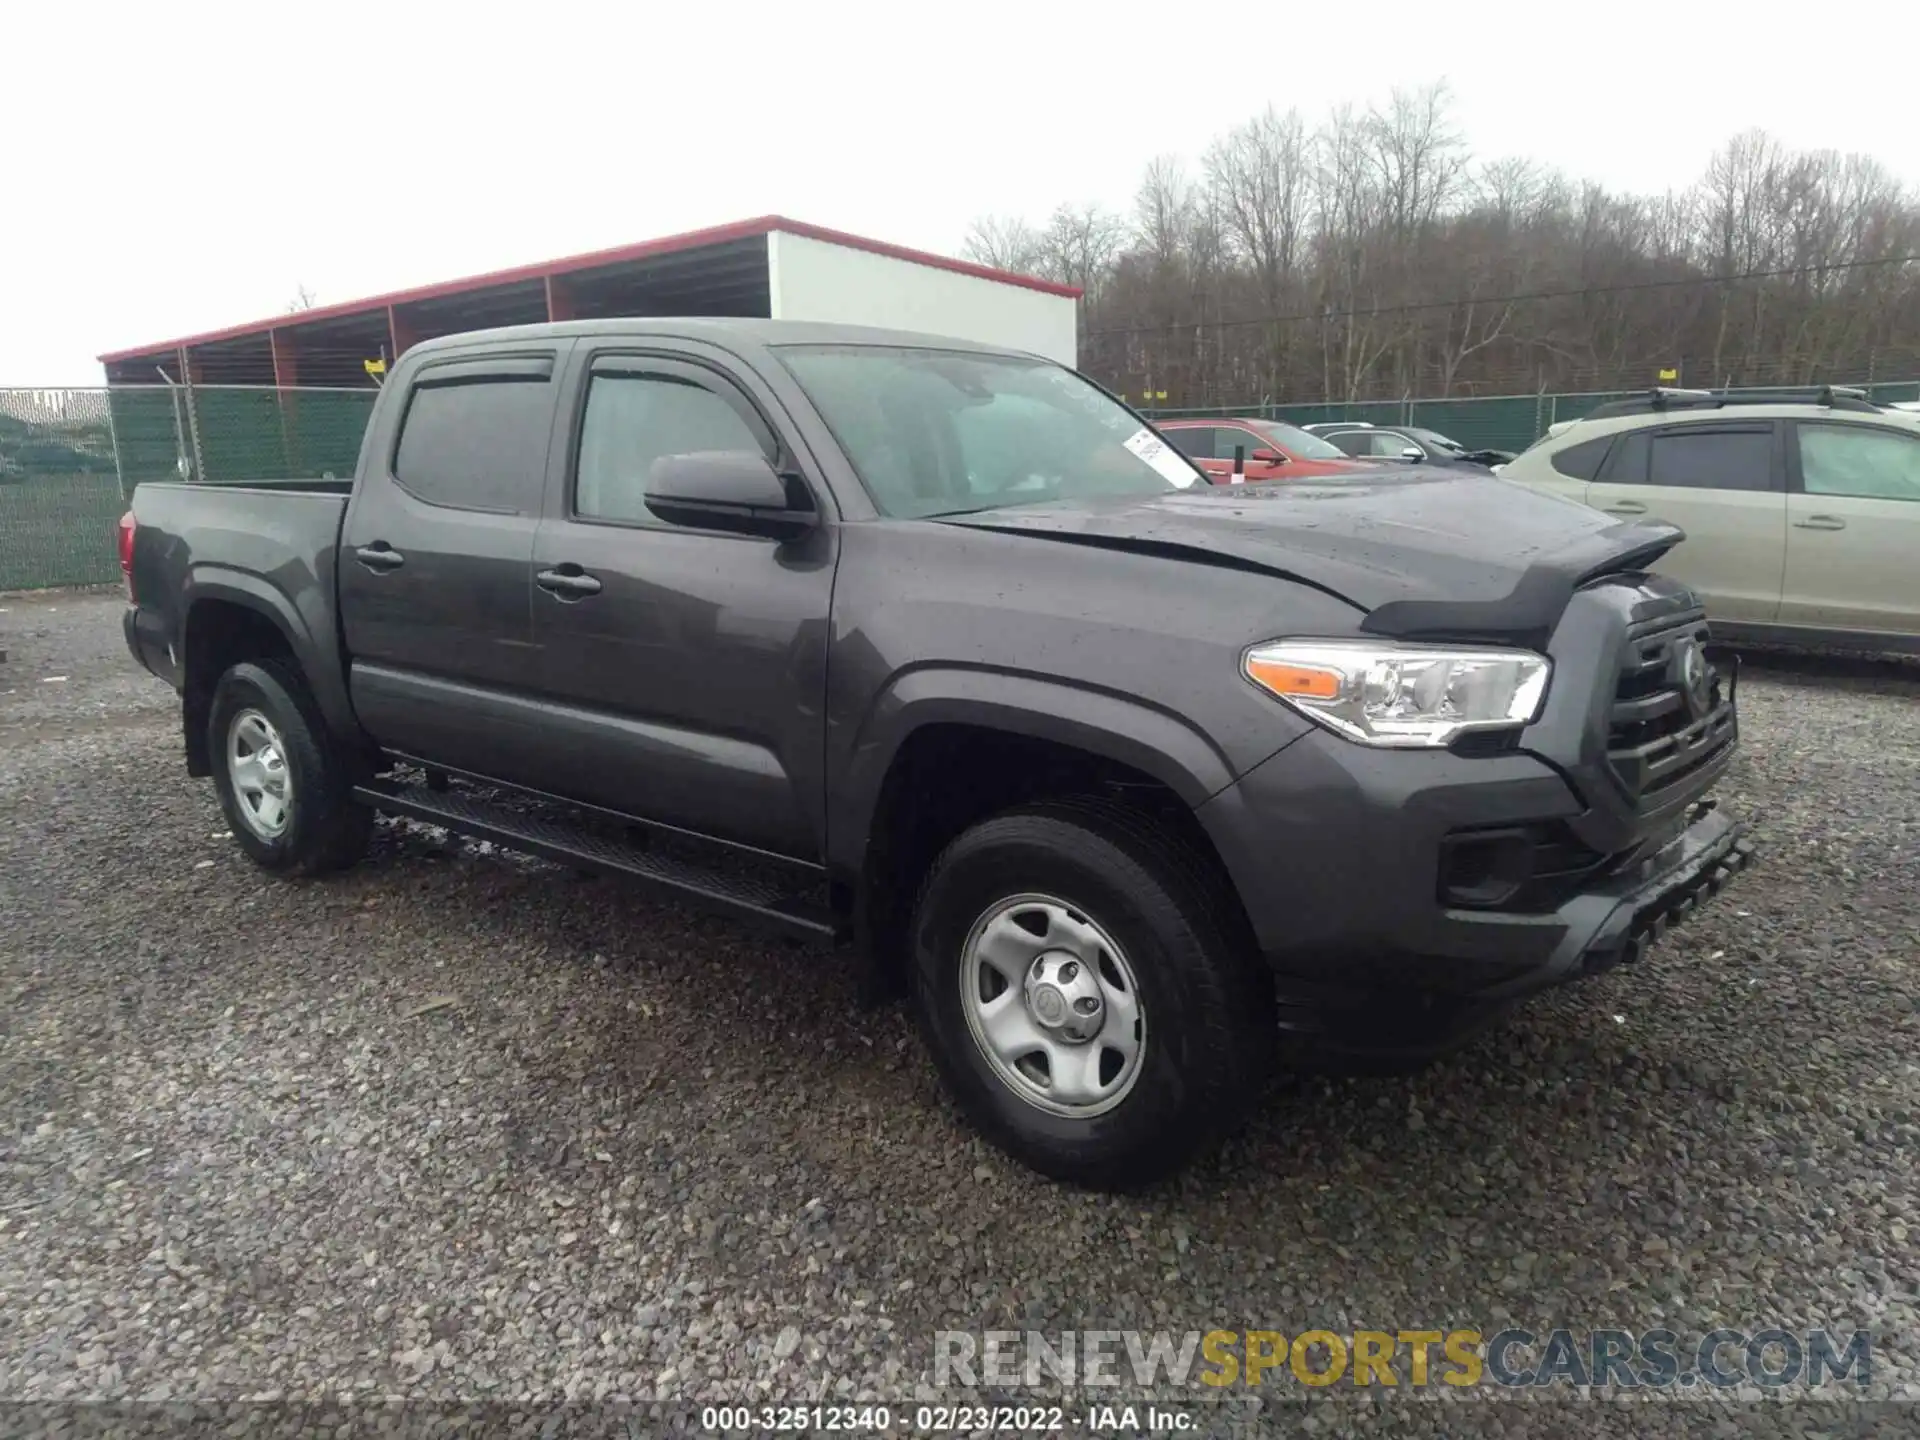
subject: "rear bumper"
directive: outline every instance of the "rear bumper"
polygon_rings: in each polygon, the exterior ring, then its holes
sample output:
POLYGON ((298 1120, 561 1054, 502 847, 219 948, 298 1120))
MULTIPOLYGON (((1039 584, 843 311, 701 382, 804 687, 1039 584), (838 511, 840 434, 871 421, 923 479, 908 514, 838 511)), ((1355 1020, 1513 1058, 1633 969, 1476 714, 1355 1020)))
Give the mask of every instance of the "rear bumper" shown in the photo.
POLYGON ((163 633, 160 617, 136 604, 129 604, 123 613, 123 633, 130 652, 135 660, 151 673, 179 689, 181 685, 180 671, 170 646, 163 633))

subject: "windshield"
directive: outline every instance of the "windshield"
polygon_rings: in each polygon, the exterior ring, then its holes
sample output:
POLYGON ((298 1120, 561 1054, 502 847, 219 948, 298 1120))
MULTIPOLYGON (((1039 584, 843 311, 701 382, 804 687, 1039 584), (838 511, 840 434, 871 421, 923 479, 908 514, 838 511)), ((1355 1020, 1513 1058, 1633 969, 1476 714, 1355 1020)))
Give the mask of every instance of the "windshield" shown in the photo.
POLYGON ((1205 476, 1143 423, 1092 385, 1057 364, 1023 357, 883 346, 789 346, 776 352, 818 409, 881 513, 897 518, 920 518, 1074 498, 1118 498, 1159 494, 1205 483, 1205 476))
POLYGON ((1279 445, 1284 451, 1301 460, 1344 460, 1352 458, 1330 442, 1305 430, 1283 422, 1267 421, 1255 421, 1255 428, 1279 445))

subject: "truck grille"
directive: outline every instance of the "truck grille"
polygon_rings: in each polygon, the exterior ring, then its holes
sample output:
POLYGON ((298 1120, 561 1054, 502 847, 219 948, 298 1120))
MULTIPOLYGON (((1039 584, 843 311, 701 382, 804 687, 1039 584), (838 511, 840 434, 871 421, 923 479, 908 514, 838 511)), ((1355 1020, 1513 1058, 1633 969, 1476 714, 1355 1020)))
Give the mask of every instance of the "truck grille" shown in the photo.
POLYGON ((1663 793, 1718 757, 1733 740, 1735 728, 1731 680, 1707 657, 1708 628, 1703 614, 1696 613, 1677 624, 1665 618, 1631 634, 1624 652, 1611 713, 1607 747, 1608 763, 1624 790, 1642 808, 1658 803, 1663 793))

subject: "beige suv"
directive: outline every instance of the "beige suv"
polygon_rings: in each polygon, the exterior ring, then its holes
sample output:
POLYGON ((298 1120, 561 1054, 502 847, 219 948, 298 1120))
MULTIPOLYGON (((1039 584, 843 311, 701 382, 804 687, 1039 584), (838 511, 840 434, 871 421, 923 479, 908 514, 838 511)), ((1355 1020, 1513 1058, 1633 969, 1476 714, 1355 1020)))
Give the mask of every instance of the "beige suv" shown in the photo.
POLYGON ((1656 566, 1698 592, 1718 633, 1728 638, 1920 653, 1920 414, 1881 409, 1855 391, 1829 388, 1793 396, 1740 397, 1669 389, 1608 405, 1545 437, 1500 470, 1503 478, 1574 499, 1628 520, 1666 520, 1684 529, 1687 538, 1656 566))

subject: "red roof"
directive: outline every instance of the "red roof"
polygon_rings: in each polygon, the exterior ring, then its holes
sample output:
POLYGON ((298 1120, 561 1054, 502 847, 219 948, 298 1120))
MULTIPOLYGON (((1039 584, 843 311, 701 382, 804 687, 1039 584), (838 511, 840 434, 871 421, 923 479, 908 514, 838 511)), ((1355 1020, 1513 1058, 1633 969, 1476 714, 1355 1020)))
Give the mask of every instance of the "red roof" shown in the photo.
POLYGON ((611 266, 781 232, 856 249, 883 256, 1074 299, 1081 297, 1080 289, 772 215, 651 240, 380 295, 107 353, 98 357, 103 364, 247 336, 326 319, 378 311, 390 306, 463 294, 504 285, 611 266))

